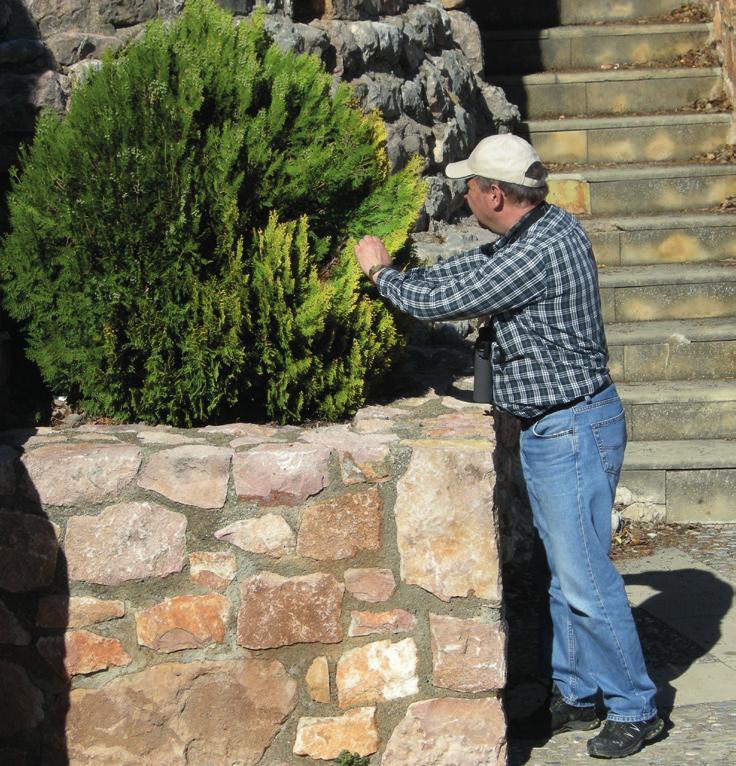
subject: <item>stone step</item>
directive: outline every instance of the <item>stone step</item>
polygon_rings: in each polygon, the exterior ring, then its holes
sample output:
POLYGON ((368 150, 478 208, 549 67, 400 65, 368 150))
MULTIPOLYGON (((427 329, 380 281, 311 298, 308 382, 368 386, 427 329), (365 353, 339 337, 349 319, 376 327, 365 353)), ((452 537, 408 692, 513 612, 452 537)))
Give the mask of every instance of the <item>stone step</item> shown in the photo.
POLYGON ((549 201, 576 214, 602 216, 621 214, 643 214, 655 212, 672 212, 718 206, 728 197, 736 194, 736 165, 723 164, 692 163, 675 165, 667 164, 631 165, 602 168, 576 168, 572 171, 549 174, 549 201))
POLYGON ((730 142, 731 116, 727 113, 679 113, 671 114, 581 118, 527 121, 521 124, 518 133, 531 142, 546 163, 595 163, 687 160, 714 150, 730 142))
POLYGON ((555 3, 548 0, 525 0, 517 3, 505 2, 489 2, 489 0, 468 0, 467 4, 470 8, 474 17, 479 23, 498 28, 537 28, 554 26, 616 21, 628 21, 646 17, 659 16, 680 8, 682 4, 681 0, 614 0, 608 3, 603 3, 598 0, 559 0, 555 3))
POLYGON ((622 216, 583 219, 582 223, 592 242, 596 259, 599 264, 616 265, 629 265, 673 263, 688 263, 736 258, 736 211, 724 212, 667 213, 658 215, 622 216))
POLYGON ((518 105, 523 118, 528 119, 604 115, 634 113, 650 113, 666 112, 691 106, 698 100, 713 98, 721 92, 723 87, 721 71, 718 67, 682 68, 622 69, 618 70, 547 73, 520 75, 496 75, 489 79, 494 84, 502 87, 511 102, 518 105))
POLYGON ((701 264, 682 264, 600 267, 599 280, 604 322, 608 323, 678 319, 691 319, 725 317, 736 317, 736 263, 723 264, 707 263, 701 264))
POLYGON ((617 388, 627 414, 627 432, 630 441, 649 441, 716 438, 721 439, 736 439, 736 380, 717 380, 713 381, 658 381, 642 383, 618 383, 617 388))
POLYGON ((736 318, 676 320, 657 320, 646 322, 610 323, 606 328, 610 359, 609 364, 613 378, 618 381, 629 382, 650 382, 660 380, 715 380, 732 378, 736 369, 736 318))
POLYGON ((562 26, 543 29, 488 30, 483 33, 486 73, 522 73, 585 68, 619 64, 647 64, 654 61, 666 61, 690 51, 702 48, 709 42, 711 27, 709 23, 691 24, 658 24, 562 26))

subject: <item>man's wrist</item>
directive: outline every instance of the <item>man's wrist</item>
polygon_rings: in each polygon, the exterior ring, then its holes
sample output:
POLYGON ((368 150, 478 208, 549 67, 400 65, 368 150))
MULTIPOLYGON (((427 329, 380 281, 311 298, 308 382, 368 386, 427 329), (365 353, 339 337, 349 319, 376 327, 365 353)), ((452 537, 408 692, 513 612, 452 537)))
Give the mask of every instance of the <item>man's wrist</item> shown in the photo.
POLYGON ((370 267, 368 271, 368 275, 369 279, 373 280, 380 271, 386 268, 386 264, 376 263, 370 267))

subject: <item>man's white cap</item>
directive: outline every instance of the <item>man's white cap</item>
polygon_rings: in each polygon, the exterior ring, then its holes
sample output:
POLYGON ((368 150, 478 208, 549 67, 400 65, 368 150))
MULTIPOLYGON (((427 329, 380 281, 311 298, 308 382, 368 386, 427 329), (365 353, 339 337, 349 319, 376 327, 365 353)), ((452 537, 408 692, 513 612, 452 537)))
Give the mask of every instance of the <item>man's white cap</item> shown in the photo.
POLYGON ((455 179, 477 176, 533 188, 543 186, 546 180, 528 177, 526 174, 531 165, 541 161, 539 155, 529 143, 520 137, 507 133, 488 137, 480 141, 467 159, 448 164, 445 171, 447 177, 455 179))

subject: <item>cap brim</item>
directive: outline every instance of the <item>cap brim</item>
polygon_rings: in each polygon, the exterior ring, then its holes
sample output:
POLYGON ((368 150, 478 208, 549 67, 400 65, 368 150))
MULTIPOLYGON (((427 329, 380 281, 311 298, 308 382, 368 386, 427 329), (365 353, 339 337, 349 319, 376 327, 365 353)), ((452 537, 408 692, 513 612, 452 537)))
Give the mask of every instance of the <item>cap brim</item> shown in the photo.
POLYGON ((445 169, 445 174, 448 178, 455 179, 467 178, 476 174, 470 169, 467 159, 459 162, 449 163, 448 164, 445 169))

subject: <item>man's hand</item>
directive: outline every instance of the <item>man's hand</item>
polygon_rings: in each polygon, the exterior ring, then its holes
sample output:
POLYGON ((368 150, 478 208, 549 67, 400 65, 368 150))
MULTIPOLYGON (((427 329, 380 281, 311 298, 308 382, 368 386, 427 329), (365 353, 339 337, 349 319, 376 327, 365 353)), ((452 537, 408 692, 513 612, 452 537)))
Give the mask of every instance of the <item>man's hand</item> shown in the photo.
MULTIPOLYGON (((372 266, 388 266, 392 265, 392 260, 380 239, 374 236, 365 236, 356 244, 355 249, 356 258, 360 267, 364 274, 368 275, 372 266)), ((375 283, 375 277, 378 270, 376 268, 372 278, 375 283)))

